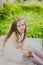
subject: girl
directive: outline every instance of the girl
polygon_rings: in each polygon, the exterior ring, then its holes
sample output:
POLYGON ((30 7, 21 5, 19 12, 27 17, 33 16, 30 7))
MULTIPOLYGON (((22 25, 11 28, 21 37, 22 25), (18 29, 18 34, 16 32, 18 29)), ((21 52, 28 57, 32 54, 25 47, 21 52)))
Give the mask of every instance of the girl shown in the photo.
MULTIPOLYGON (((29 49, 29 46, 27 50, 25 47, 25 42, 27 44, 26 30, 26 25, 24 19, 21 17, 17 18, 17 19, 13 21, 11 28, 5 39, 3 44, 4 48, 3 54, 4 56, 4 60, 6 60, 6 64, 8 61, 8 60, 14 62, 12 63, 17 63, 14 65, 29 65, 29 60, 32 60, 30 61, 37 63, 35 64, 43 65, 43 62, 39 57, 43 58, 43 53, 41 53, 37 50, 30 47, 29 49), (25 60, 26 60, 26 61, 25 62, 25 60)), ((11 62, 10 65, 12 65, 11 62)), ((28 44, 29 44, 29 43, 28 42, 28 44)), ((2 60, 2 62, 3 62, 3 61, 2 60)), ((4 63, 4 65, 5 65, 5 64, 4 63)), ((9 64, 7 64, 7 65, 8 65, 9 64)))

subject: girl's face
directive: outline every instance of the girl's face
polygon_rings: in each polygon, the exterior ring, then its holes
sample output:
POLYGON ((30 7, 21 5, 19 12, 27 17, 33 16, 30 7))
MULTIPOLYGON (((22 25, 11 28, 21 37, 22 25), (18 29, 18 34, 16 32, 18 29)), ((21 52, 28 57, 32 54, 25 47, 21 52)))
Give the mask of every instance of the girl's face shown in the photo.
POLYGON ((20 33, 24 33, 25 28, 25 24, 23 20, 21 20, 17 22, 17 28, 19 32, 20 33))

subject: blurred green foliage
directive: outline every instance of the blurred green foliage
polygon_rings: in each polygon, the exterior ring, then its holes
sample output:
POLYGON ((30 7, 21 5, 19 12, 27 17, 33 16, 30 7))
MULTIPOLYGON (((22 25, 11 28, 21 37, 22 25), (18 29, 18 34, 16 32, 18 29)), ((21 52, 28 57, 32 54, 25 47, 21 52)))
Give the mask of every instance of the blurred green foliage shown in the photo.
POLYGON ((26 22, 27 28, 27 35, 28 37, 37 38, 43 38, 43 2, 33 3, 28 2, 20 3, 18 2, 14 3, 10 3, 6 2, 8 3, 3 3, 3 8, 0 9, 0 36, 3 35, 5 35, 8 31, 10 28, 12 21, 16 18, 20 16, 23 16, 26 22))

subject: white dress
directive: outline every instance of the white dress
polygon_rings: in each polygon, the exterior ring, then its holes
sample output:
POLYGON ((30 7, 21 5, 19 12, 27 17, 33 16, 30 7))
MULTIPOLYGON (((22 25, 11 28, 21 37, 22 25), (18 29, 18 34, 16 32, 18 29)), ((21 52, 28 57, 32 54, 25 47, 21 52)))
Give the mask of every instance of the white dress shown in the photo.
MULTIPOLYGON (((10 40, 9 38, 8 42, 7 42, 5 47, 1 50, 0 55, 0 65, 34 65, 34 64, 28 57, 24 57, 23 54, 22 50, 20 49, 16 49, 11 38, 10 40), (9 43, 9 41, 10 41, 10 42, 9 43)), ((24 46, 25 46, 25 45, 24 44, 24 46)))

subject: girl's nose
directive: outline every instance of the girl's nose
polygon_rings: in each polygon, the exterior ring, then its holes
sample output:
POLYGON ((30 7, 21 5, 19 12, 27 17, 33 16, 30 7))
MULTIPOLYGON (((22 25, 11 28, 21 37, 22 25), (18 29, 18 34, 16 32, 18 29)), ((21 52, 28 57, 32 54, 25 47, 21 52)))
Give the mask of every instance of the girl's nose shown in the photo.
POLYGON ((23 26, 21 26, 21 29, 23 29, 23 26))

